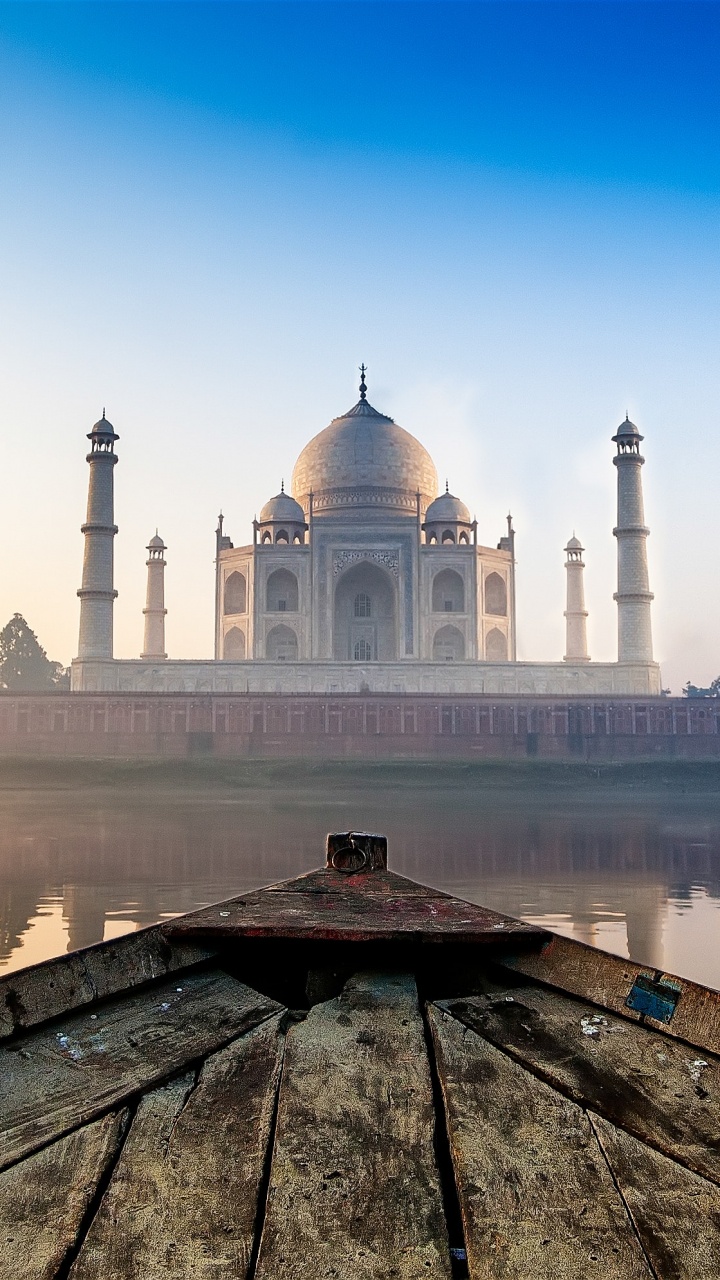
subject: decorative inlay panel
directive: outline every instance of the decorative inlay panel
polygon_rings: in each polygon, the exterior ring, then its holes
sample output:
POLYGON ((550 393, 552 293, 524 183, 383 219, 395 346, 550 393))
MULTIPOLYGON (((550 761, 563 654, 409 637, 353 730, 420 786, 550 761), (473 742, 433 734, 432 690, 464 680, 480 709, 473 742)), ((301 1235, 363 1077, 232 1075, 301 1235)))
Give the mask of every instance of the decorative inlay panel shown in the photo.
POLYGON ((385 568, 397 578, 399 574, 399 556, 397 551, 369 550, 342 550, 333 552, 333 576, 337 576, 350 565, 358 562, 367 561, 378 564, 385 568))

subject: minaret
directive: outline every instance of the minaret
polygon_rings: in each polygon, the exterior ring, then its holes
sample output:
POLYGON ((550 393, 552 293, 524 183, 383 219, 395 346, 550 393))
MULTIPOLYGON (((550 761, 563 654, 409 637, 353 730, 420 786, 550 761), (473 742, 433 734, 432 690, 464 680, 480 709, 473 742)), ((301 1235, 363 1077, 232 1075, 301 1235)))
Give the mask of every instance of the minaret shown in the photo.
POLYGON ((565 549, 566 555, 565 569, 567 574, 566 609, 564 615, 566 619, 566 651, 564 662, 588 662, 586 620, 588 615, 585 608, 583 548, 579 539, 573 534, 565 549))
POLYGON ((641 471, 644 460, 640 453, 640 443, 643 438, 638 429, 627 416, 612 439, 617 445, 617 454, 613 460, 617 470, 617 526, 613 531, 618 541, 618 568, 617 591, 614 597, 618 605, 618 662, 652 663, 653 659, 650 606, 653 596, 649 589, 646 542, 650 530, 645 526, 641 471))
POLYGON ((156 529, 156 534, 151 538, 147 548, 150 556, 146 562, 148 571, 147 582, 146 607, 143 611, 145 617, 144 646, 141 658, 156 660, 168 658, 165 649, 165 617, 168 611, 164 606, 164 575, 166 563, 164 558, 165 544, 156 529))
POLYGON ((90 469, 86 523, 80 528, 85 536, 82 585, 78 592, 81 602, 78 653, 79 659, 113 659, 113 603, 118 593, 113 586, 113 540, 118 530, 114 520, 113 473, 117 458, 114 452, 114 443, 118 438, 111 423, 106 421, 104 409, 102 419, 96 422, 88 436, 92 446, 87 458, 90 469))

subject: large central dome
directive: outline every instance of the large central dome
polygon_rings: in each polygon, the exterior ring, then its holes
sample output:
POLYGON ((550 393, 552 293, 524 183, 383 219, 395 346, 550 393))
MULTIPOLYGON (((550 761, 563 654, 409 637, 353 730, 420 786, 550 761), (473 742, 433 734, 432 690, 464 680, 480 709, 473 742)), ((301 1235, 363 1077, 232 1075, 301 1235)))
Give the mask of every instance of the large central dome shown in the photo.
POLYGON ((419 491, 422 513, 437 494, 438 484, 436 469, 428 452, 413 436, 368 403, 361 385, 361 400, 344 415, 335 419, 306 445, 296 462, 292 479, 292 493, 307 512, 309 505, 309 494, 313 493, 313 510, 318 513, 349 507, 389 509, 407 514, 416 510, 416 496, 419 491))

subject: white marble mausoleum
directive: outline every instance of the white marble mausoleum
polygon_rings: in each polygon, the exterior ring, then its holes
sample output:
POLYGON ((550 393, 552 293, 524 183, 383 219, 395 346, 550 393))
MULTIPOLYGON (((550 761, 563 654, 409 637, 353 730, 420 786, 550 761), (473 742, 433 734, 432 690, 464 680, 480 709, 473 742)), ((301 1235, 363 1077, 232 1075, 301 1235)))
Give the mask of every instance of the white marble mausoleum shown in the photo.
POLYGON ((174 660, 165 653, 165 546, 157 532, 148 545, 144 646, 139 660, 113 659, 113 578, 115 430, 104 416, 91 430, 90 473, 78 656, 73 665, 74 690, 145 692, 420 693, 659 694, 660 668, 653 662, 641 478, 640 433, 627 419, 614 436, 618 474, 618 572, 619 650, 617 663, 592 663, 586 649, 582 546, 575 537, 567 545, 567 651, 561 662, 517 662, 515 607, 515 536, 511 519, 495 546, 480 542, 477 523, 462 500, 440 486, 432 457, 417 439, 369 403, 363 367, 359 401, 306 444, 295 463, 290 493, 282 490, 262 507, 248 543, 234 546, 220 517, 216 534, 215 640, 213 659, 174 660))

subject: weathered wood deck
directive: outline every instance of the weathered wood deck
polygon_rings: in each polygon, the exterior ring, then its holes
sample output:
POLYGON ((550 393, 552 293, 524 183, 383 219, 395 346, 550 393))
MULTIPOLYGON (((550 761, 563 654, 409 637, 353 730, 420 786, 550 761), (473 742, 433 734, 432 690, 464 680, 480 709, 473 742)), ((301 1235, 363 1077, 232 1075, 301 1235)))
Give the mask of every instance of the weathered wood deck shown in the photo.
POLYGON ((469 1278, 568 1280, 711 1280, 720 1275, 720 1071, 717 994, 568 942, 395 876, 385 870, 382 841, 331 839, 328 869, 8 977, 0 985, 4 1021, 0 1047, 0 1280, 187 1280, 403 1280, 469 1278))

